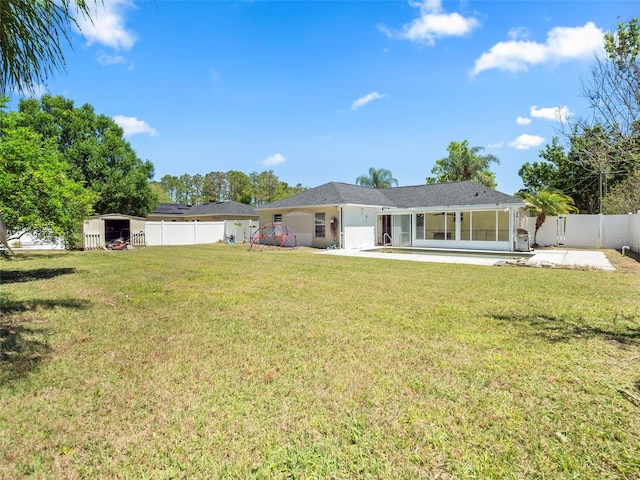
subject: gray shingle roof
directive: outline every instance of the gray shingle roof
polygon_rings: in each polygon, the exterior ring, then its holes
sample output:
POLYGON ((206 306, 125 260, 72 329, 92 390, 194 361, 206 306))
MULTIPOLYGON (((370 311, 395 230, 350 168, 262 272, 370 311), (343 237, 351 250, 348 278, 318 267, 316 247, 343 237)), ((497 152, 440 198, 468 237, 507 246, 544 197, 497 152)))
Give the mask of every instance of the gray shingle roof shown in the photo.
POLYGON ((440 207, 508 204, 525 205, 521 199, 483 186, 471 181, 457 182, 377 189, 335 182, 331 182, 302 192, 293 196, 268 204, 260 209, 273 209, 294 208, 327 205, 360 205, 403 208, 425 208, 440 207))
POLYGON ((341 205, 350 204, 376 206, 393 206, 381 190, 353 185, 337 182, 332 182, 310 189, 309 189, 295 195, 273 202, 263 207, 265 209, 273 209, 303 207, 326 205, 341 205))
POLYGON ((213 202, 194 205, 192 206, 189 214, 194 215, 250 215, 259 216, 258 212, 251 206, 239 202, 228 200, 230 201, 218 202, 213 202))
POLYGON ((391 188, 385 190, 386 196, 393 201, 394 206, 400 208, 429 207, 470 206, 485 205, 524 204, 523 200, 518 198, 489 188, 471 181, 455 182, 391 188))
POLYGON ((160 215, 182 215, 189 211, 190 207, 188 205, 167 203, 160 203, 158 206, 151 214, 160 215))
POLYGON ((258 216, 258 212, 254 208, 249 205, 234 201, 226 201, 222 202, 214 202, 192 205, 161 203, 149 216, 170 216, 179 215, 183 216, 208 215, 233 215, 258 216))

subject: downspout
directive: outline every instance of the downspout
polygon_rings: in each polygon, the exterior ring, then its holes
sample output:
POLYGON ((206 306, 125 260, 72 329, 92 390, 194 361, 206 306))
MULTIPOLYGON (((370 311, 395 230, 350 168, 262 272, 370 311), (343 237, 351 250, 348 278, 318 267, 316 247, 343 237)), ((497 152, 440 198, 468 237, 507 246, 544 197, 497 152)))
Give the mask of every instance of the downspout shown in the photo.
POLYGON ((339 216, 340 227, 339 244, 338 248, 341 249, 343 248, 344 226, 343 217, 343 210, 341 206, 338 206, 339 216))
POLYGON ((516 239, 515 235, 517 222, 517 213, 514 208, 509 208, 509 233, 510 237, 509 240, 511 247, 512 252, 516 250, 516 239))

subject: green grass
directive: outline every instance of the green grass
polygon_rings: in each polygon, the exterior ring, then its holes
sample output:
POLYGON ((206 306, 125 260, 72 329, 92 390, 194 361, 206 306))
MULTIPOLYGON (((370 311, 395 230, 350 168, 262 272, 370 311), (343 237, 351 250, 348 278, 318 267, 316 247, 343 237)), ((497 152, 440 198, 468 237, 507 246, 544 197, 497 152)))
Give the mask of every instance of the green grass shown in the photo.
POLYGON ((633 401, 640 396, 640 274, 457 265, 326 256, 303 250, 249 252, 242 246, 212 245, 191 247, 151 247, 133 251, 20 254, 0 266, 0 478, 263 478, 267 479, 564 478, 640 478, 640 406, 633 401))

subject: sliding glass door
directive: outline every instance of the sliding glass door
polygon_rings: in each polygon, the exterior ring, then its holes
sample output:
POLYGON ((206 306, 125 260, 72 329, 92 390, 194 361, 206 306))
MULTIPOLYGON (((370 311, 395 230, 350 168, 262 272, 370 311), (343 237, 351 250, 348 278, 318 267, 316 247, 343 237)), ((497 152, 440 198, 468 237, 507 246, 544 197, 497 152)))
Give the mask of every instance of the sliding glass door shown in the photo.
POLYGON ((392 236, 393 242, 393 246, 411 246, 412 243, 411 238, 411 233, 412 215, 408 214, 409 215, 393 215, 393 232, 392 236))

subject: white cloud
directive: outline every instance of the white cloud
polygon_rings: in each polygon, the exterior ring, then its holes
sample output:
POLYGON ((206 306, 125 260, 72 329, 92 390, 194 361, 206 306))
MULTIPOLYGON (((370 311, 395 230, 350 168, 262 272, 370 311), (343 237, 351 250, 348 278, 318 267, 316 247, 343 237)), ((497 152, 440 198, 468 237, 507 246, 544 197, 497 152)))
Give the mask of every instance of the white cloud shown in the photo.
POLYGON ((486 146, 490 149, 499 149, 503 147, 504 143, 505 142, 499 142, 497 143, 489 144, 486 146))
POLYGON ((275 154, 270 156, 263 160, 261 163, 266 166, 274 166, 285 163, 287 159, 284 155, 277 153, 275 154))
POLYGON ((572 113, 566 105, 562 105, 564 106, 555 107, 539 108, 535 106, 530 107, 530 114, 532 117, 541 118, 548 120, 551 120, 565 122, 572 113))
POLYGON ((134 7, 133 3, 129 0, 109 0, 107 1, 95 2, 95 7, 91 12, 91 20, 81 16, 77 17, 78 28, 85 38, 89 46, 96 43, 119 50, 129 50, 135 44, 136 38, 134 34, 127 30, 125 26, 125 9, 134 7))
POLYGON ((113 117, 114 122, 120 126, 123 130, 126 137, 134 135, 139 134, 145 133, 151 136, 156 136, 158 135, 157 131, 145 122, 134 117, 128 117, 120 115, 117 115, 113 117))
POLYGON ((356 110, 361 107, 374 100, 383 98, 386 96, 377 92, 372 92, 356 100, 352 103, 351 110, 356 110))
POLYGON ((97 54, 97 60, 101 65, 106 66, 114 65, 119 64, 124 64, 128 62, 123 56, 119 55, 111 55, 103 51, 99 51, 97 54))
POLYGON ((509 146, 519 150, 526 150, 540 146, 545 140, 544 138, 536 135, 522 134, 513 141, 509 143, 509 146))
POLYGON ((424 43, 428 45, 434 45, 437 38, 456 36, 464 36, 480 25, 479 21, 472 17, 465 17, 457 13, 447 13, 442 10, 441 0, 424 0, 420 2, 409 2, 412 7, 418 8, 420 12, 419 16, 409 23, 405 24, 399 32, 395 32, 382 25, 378 28, 391 38, 407 39, 411 41, 424 43))
POLYGON ((14 89, 14 92, 23 97, 32 98, 41 98, 44 94, 48 93, 48 86, 41 84, 33 84, 31 90, 27 89, 14 89))
POLYGON ((525 39, 529 38, 530 34, 529 30, 524 27, 515 27, 511 29, 510 29, 507 35, 508 36, 510 40, 514 40, 525 39))
POLYGON ((583 27, 556 27, 548 31, 546 43, 539 43, 528 40, 516 40, 520 35, 514 33, 513 28, 509 35, 513 40, 498 43, 476 60, 472 73, 476 75, 485 70, 498 69, 513 72, 527 71, 530 66, 546 63, 560 63, 580 59, 590 59, 603 48, 603 31, 592 22, 588 22, 583 27))
POLYGON ((516 120, 516 123, 519 125, 528 125, 530 124, 532 120, 529 118, 518 116, 516 120))

